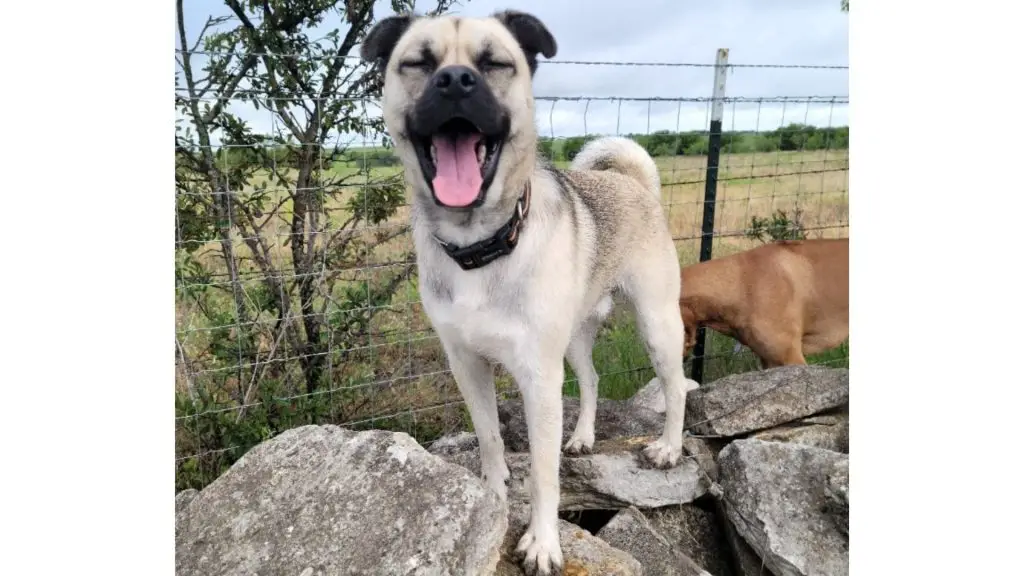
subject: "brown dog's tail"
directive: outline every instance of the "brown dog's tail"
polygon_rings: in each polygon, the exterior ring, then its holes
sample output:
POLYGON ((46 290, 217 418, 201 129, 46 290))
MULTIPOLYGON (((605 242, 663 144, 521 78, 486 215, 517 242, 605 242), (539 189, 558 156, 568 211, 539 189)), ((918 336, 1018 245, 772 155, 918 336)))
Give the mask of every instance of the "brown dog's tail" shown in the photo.
POLYGON ((633 140, 623 137, 603 137, 587 143, 572 161, 570 168, 574 170, 612 171, 634 179, 650 191, 656 198, 660 199, 660 177, 657 166, 646 150, 633 140))

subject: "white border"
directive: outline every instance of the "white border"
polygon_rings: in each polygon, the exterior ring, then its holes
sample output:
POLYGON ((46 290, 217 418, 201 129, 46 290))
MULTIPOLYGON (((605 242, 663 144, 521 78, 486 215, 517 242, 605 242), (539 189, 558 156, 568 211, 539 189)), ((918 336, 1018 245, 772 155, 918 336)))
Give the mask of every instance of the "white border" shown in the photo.
POLYGON ((1022 258, 1019 248, 1024 225, 1021 197, 1022 131, 1015 67, 1020 61, 1020 5, 989 2, 958 4, 854 0, 851 12, 851 337, 851 574, 1011 574, 1019 563, 1021 480, 1013 471, 1018 463, 1022 373, 1016 362, 1021 353, 1021 286, 1022 258))
POLYGON ((0 163, 2 203, 2 327, 3 386, 0 519, 4 573, 40 574, 169 575, 174 574, 173 476, 173 263, 174 189, 172 157, 175 11, 173 2, 104 1, 98 2, 11 3, 4 7, 0 51, 6 148, 0 163))
MULTIPOLYGON (((12 573, 173 574, 172 261, 173 193, 172 124, 172 3, 107 2, 8 3, 3 14, 7 30, 0 37, 8 150, 3 156, 3 316, 2 517, 4 566, 12 573)), ((1009 574, 1003 558, 1017 558, 1021 500, 1016 430, 1021 420, 1021 272, 1021 120, 1018 79, 1021 8, 1011 3, 854 2, 851 31, 851 107, 857 118, 851 139, 852 290, 852 574, 1009 574)))

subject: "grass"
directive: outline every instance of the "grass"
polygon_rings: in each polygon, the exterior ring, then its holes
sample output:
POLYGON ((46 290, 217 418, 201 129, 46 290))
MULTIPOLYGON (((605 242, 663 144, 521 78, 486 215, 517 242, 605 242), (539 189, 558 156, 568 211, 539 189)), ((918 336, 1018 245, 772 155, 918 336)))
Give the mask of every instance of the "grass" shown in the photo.
MULTIPOLYGON (((626 313, 617 313, 610 320, 600 337, 593 353, 595 368, 600 376, 598 387, 599 397, 620 400, 629 398, 639 389, 655 377, 634 320, 626 313)), ((708 329, 706 333, 705 372, 705 381, 709 382, 728 375, 760 369, 758 358, 746 347, 736 350, 739 342, 708 329)), ((807 357, 807 363, 848 368, 849 347, 847 341, 838 348, 807 357)), ((579 397, 579 389, 572 369, 566 365, 566 382, 562 390, 566 396, 579 397)), ((686 360, 686 374, 691 376, 693 359, 686 360)))
MULTIPOLYGON (((374 317, 371 345, 332 366, 332 394, 348 394, 355 386, 366 392, 356 408, 332 408, 325 420, 354 427, 390 428, 405 431, 424 441, 469 424, 439 344, 420 305, 415 277, 398 291, 388 310, 374 317)), ((753 247, 759 243, 742 236, 752 216, 766 216, 778 209, 801 211, 801 222, 809 237, 844 237, 848 235, 848 151, 831 151, 724 154, 721 159, 715 216, 714 256, 722 256, 753 247)), ((663 182, 662 200, 683 266, 698 261, 706 157, 700 156, 656 158, 663 182)), ((620 305, 599 337, 592 357, 600 377, 599 393, 602 398, 626 399, 654 376, 628 307, 620 305)), ((196 386, 204 384, 195 371, 231 365, 211 358, 209 350, 212 326, 202 313, 179 297, 176 309, 176 331, 190 361, 196 386)), ((709 331, 705 372, 708 381, 735 372, 757 369, 757 361, 747 349, 734 353, 734 340, 709 331)), ((285 245, 291 206, 286 200, 279 214, 264 221, 274 260, 286 271, 290 265, 290 248, 285 245)), ((371 257, 374 263, 390 262, 411 249, 411 240, 406 235, 374 250, 371 257)), ((345 203, 352 194, 346 191, 323 208, 328 228, 346 217, 345 203)), ((809 362, 846 366, 849 346, 809 358, 809 362)), ((215 243, 198 250, 208 267, 223 273, 215 243)), ((204 447, 189 444, 187 425, 179 426, 179 457, 204 447)), ((516 386, 500 369, 496 380, 501 395, 514 395, 516 386)), ((353 164, 338 163, 330 170, 338 176, 352 176, 357 171, 353 164)), ((567 366, 565 394, 578 395, 575 377, 567 366)), ((392 227, 408 222, 408 208, 402 208, 388 223, 392 227)), ((374 168, 373 177, 397 174, 399 167, 374 168)), ((187 375, 179 365, 176 389, 184 392, 187 375)), ((238 238, 234 246, 244 263, 249 248, 238 238)), ((299 374, 297 361, 285 366, 286 374, 299 374)), ((360 277, 373 281, 382 272, 364 271, 360 277)), ((265 176, 247 183, 247 191, 267 181, 265 176)), ((229 295, 219 294, 220 304, 230 309, 229 295)), ((257 321, 269 327, 273 318, 261 318, 257 321)), ((270 190, 283 200, 287 191, 270 190)))

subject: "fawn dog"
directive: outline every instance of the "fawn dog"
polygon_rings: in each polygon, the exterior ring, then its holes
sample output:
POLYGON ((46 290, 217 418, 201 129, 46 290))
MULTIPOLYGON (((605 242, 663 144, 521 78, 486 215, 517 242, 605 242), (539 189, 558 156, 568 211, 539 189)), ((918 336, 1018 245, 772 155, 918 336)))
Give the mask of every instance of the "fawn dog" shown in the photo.
POLYGON ((736 339, 748 347, 760 358, 763 368, 806 363, 805 356, 837 347, 848 337, 848 310, 849 276, 848 239, 815 239, 798 241, 779 241, 732 255, 684 267, 681 272, 683 290, 679 303, 685 329, 684 355, 688 356, 696 344, 697 326, 704 326, 736 339))
POLYGON ((680 291, 679 261, 661 205, 658 167, 645 150, 632 140, 610 137, 592 141, 576 156, 568 170, 556 168, 538 157, 532 80, 540 55, 551 59, 558 49, 554 37, 539 19, 523 12, 503 11, 486 18, 392 16, 380 21, 367 35, 361 50, 364 60, 375 62, 384 73, 382 112, 411 189, 411 221, 423 306, 441 341, 459 391, 465 400, 480 444, 482 480, 504 501, 509 473, 499 432, 493 365, 500 363, 512 374, 523 396, 530 442, 530 522, 516 549, 526 573, 546 575, 562 571, 563 559, 558 529, 560 440, 562 434, 564 358, 580 377, 581 407, 574 432, 563 448, 569 454, 589 453, 594 446, 598 375, 592 363, 592 348, 600 326, 612 308, 612 294, 619 293, 631 302, 668 404, 663 434, 648 444, 642 454, 656 467, 667 468, 680 464, 687 381, 683 371, 684 328, 676 310, 680 291))

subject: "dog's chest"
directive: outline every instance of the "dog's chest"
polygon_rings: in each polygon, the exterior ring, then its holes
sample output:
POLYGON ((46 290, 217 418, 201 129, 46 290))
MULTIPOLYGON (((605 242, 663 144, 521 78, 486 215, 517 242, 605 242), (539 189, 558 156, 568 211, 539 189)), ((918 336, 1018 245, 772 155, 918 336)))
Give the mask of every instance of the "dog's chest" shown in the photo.
POLYGON ((444 284, 434 283, 434 289, 427 288, 423 294, 424 308, 436 330, 456 337, 479 352, 492 357, 498 356, 500 352, 516 347, 526 332, 527 320, 522 306, 516 304, 515 297, 519 291, 513 282, 504 284, 499 290, 492 286, 497 279, 485 274, 461 276, 458 281, 444 284))

